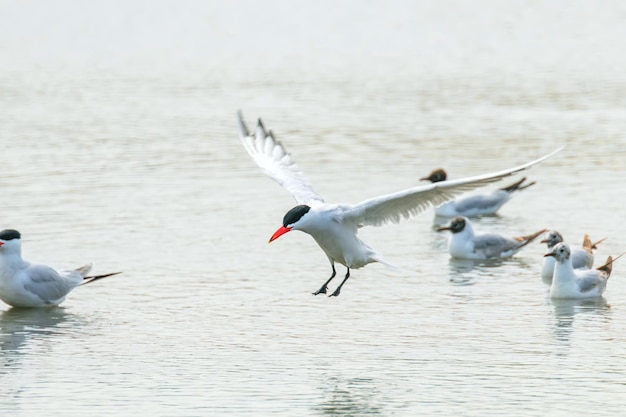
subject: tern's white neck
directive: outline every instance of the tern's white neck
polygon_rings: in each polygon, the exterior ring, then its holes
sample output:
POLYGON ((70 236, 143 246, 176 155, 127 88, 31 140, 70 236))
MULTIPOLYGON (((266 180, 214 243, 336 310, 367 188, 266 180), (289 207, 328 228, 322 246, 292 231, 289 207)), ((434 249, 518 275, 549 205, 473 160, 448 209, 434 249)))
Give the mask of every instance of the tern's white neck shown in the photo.
POLYGON ((5 241, 0 248, 0 270, 4 271, 20 269, 24 267, 25 262, 22 258, 21 253, 21 243, 19 239, 14 239, 9 241, 5 241))

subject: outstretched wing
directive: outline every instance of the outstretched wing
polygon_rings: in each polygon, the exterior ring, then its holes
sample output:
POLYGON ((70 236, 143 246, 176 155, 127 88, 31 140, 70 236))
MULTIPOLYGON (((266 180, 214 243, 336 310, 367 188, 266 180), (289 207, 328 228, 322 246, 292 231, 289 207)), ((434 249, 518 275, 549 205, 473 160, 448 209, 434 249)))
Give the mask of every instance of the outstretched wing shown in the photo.
POLYGON ((490 183, 498 181, 513 174, 527 169, 559 152, 563 146, 545 156, 525 164, 516 167, 493 173, 460 179, 433 183, 424 186, 420 186, 394 193, 373 198, 354 205, 346 209, 343 216, 344 221, 351 220, 359 225, 368 225, 379 226, 390 222, 397 223, 404 218, 408 218, 418 214, 433 206, 437 206, 453 199, 458 195, 490 183))
POLYGON ((281 142, 275 139, 271 131, 267 132, 264 127, 260 118, 254 134, 250 134, 245 124, 241 111, 238 111, 238 123, 240 140, 246 150, 261 169, 269 176, 290 192, 299 204, 307 204, 312 201, 317 201, 322 202, 325 200, 315 192, 312 186, 304 176, 289 154, 283 146, 281 142))

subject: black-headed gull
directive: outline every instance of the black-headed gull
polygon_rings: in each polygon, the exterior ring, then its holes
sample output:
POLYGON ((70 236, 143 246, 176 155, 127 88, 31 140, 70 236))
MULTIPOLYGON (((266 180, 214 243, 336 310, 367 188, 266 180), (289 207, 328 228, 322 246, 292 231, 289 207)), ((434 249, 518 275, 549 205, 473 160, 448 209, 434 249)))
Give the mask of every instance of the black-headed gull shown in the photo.
POLYGON ((436 231, 450 231, 452 234, 449 240, 448 247, 449 254, 454 258, 481 260, 500 259, 509 257, 513 255, 546 231, 546 228, 526 236, 516 237, 510 237, 492 233, 475 233, 470 222, 466 217, 458 216, 453 219, 448 226, 439 227, 436 231))
POLYGON ((544 255, 544 257, 554 257, 556 261, 554 273, 550 289, 550 297, 557 299, 573 299, 598 297, 602 295, 606 288, 607 282, 612 271, 612 263, 620 257, 621 255, 614 259, 610 255, 605 264, 596 269, 574 269, 572 264, 571 251, 569 246, 564 243, 558 243, 551 252, 544 255))
MULTIPOLYGON (((526 177, 510 185, 493 191, 491 193, 462 196, 454 200, 443 204, 435 208, 435 216, 448 217, 464 216, 468 218, 495 214, 506 202, 510 200, 514 192, 525 189, 535 184, 535 182, 524 184, 526 177)), ((426 177, 420 178, 421 181, 429 181, 433 183, 439 182, 447 180, 447 172, 440 168, 434 170, 426 177)))
POLYGON ((292 194, 298 205, 287 212, 283 219, 282 226, 270 237, 270 242, 293 230, 300 230, 312 236, 327 256, 331 265, 332 273, 330 277, 315 294, 326 293, 328 284, 336 275, 335 262, 345 265, 347 271, 343 280, 330 296, 339 296, 342 287, 350 275, 350 270, 360 268, 372 262, 377 262, 392 266, 381 255, 358 238, 357 233, 361 226, 380 226, 387 223, 397 223, 401 220, 418 214, 430 207, 444 203, 459 194, 496 181, 537 164, 561 150, 560 148, 541 158, 520 166, 494 173, 473 177, 442 182, 411 188, 394 193, 376 197, 354 204, 329 204, 313 189, 282 144, 276 140, 271 131, 267 132, 259 118, 255 132, 251 134, 245 124, 241 112, 238 112, 238 124, 240 140, 246 150, 263 171, 292 194))
POLYGON ((0 299, 11 306, 18 307, 48 307, 57 305, 64 301, 67 294, 78 286, 121 273, 120 272, 91 276, 87 275, 92 267, 92 263, 74 270, 58 271, 48 266, 39 264, 32 264, 21 257, 21 235, 17 230, 8 229, 0 232, 0 299))
MULTIPOLYGON (((594 243, 592 243, 588 235, 585 233, 582 246, 570 246, 571 256, 571 262, 574 269, 589 269, 593 266, 594 260, 593 250, 598 248, 596 246, 607 238, 604 238, 594 243)), ((550 253, 557 244, 565 241, 562 236, 557 230, 549 230, 541 241, 547 245, 547 249, 546 253, 550 253)), ((547 283, 551 282, 554 271, 555 262, 555 258, 551 256, 545 257, 543 257, 541 275, 543 280, 547 283)))

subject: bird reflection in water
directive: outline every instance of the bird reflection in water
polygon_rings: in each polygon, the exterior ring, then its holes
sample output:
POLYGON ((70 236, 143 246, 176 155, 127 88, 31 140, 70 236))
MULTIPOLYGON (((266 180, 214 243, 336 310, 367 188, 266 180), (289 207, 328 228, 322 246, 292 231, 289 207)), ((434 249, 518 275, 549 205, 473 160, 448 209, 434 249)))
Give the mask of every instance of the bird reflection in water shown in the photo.
POLYGON ((324 391, 325 400, 315 408, 321 415, 340 416, 378 416, 383 415, 383 408, 380 402, 379 393, 376 388, 376 380, 369 378, 345 378, 331 377, 326 380, 324 384, 324 391))
POLYGON ((0 313, 0 356, 4 356, 9 357, 16 354, 22 354, 26 352, 29 341, 41 337, 46 337, 62 333, 62 329, 68 323, 74 322, 78 319, 76 315, 68 312, 62 307, 52 307, 43 309, 29 309, 11 308, 0 313))
POLYGON ((482 278, 493 278, 500 277, 508 272, 509 268, 520 268, 524 269, 528 267, 528 263, 524 260, 520 258, 485 260, 477 260, 454 258, 449 258, 449 282, 453 285, 474 285, 476 281, 482 278))
MULTIPOLYGON (((596 314, 607 318, 610 317, 610 306, 604 297, 599 297, 590 299, 551 299, 550 301, 554 308, 554 333, 557 343, 568 346, 571 340, 571 336, 574 330, 575 316, 577 315, 596 314)), ((563 355, 568 353, 562 350, 558 350, 557 355, 563 355)))

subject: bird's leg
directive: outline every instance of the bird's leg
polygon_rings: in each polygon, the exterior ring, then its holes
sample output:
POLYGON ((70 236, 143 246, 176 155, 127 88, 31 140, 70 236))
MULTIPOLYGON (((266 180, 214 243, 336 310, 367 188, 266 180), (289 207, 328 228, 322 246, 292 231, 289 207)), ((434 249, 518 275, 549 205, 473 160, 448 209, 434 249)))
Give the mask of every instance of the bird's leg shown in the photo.
POLYGON ((342 282, 341 283, 336 289, 329 297, 335 296, 335 297, 339 295, 342 287, 347 280, 350 276, 350 270, 351 269, 347 268, 347 272, 342 282))
POLYGON ((330 277, 323 285, 319 290, 313 293, 313 295, 317 295, 321 293, 326 294, 328 289, 328 285, 331 280, 336 276, 336 270, 333 263, 332 265, 331 263, 332 270, 332 274, 330 277))

